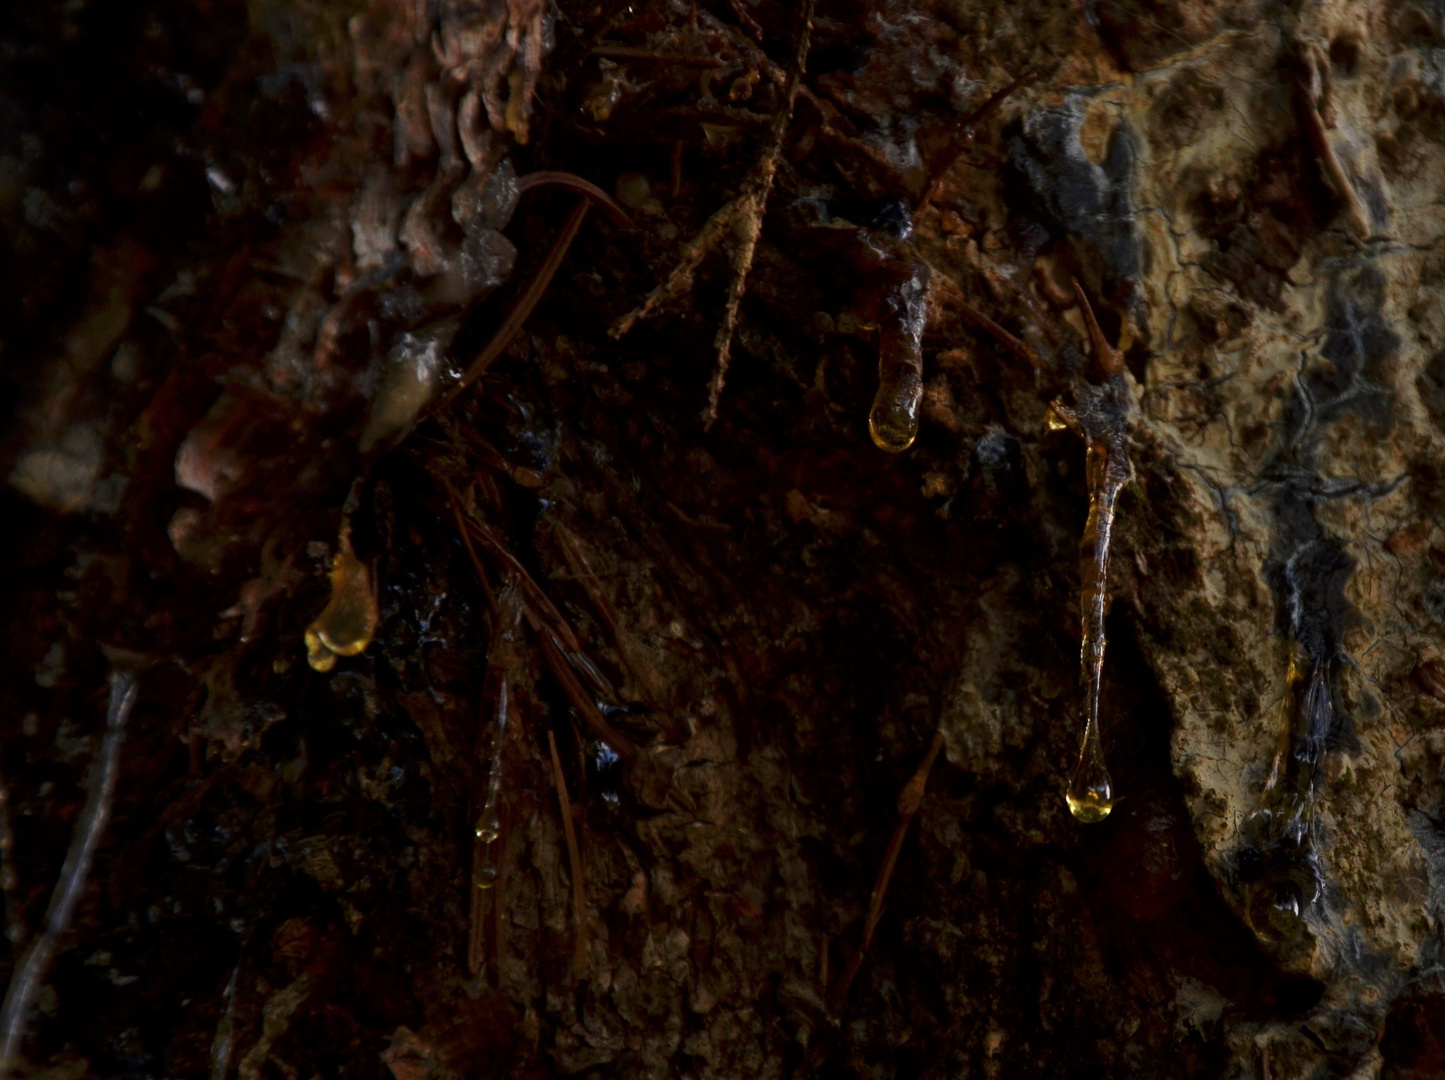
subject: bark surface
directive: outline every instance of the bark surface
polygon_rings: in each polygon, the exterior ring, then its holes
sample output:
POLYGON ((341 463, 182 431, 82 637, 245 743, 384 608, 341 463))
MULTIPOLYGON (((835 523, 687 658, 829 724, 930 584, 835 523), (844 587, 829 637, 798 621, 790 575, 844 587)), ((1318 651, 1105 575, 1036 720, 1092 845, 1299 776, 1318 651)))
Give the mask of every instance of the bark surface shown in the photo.
POLYGON ((421 0, 85 0, 12 15, 0 32, 0 309, 4 400, 0 684, 0 978, 26 975, 3 1019, 19 1070, 36 1077, 915 1077, 1428 1077, 1445 1073, 1445 657, 1445 306, 1445 10, 1439 3, 1240 0, 817 0, 816 4, 421 0), (1080 665, 1082 603, 1091 658, 1104 646, 1097 727, 1113 803, 1082 825, 1066 803, 1092 699, 1080 665))

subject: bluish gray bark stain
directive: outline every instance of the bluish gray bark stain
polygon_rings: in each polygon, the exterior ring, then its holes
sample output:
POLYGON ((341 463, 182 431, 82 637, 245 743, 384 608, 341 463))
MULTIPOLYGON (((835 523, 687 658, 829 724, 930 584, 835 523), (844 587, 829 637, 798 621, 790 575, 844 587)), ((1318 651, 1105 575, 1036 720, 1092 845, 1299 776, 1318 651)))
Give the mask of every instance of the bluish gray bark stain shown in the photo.
MULTIPOLYGON (((1394 489, 1398 482, 1323 476, 1317 458, 1320 439, 1328 426, 1352 419, 1364 431, 1383 435, 1391 426, 1391 393, 1383 381, 1383 369, 1402 342, 1382 317, 1385 277, 1374 265, 1355 261, 1337 268, 1328 290, 1324 340, 1316 356, 1303 358, 1294 384, 1294 400, 1285 408, 1279 445, 1252 490, 1270 500, 1274 538, 1262 572, 1275 598, 1275 628, 1290 644, 1292 654, 1277 772, 1262 793, 1259 806, 1241 825, 1238 846, 1230 861, 1232 882, 1245 896, 1246 914, 1257 932, 1285 947, 1302 942, 1306 922, 1329 925, 1339 941, 1339 959, 1369 982, 1389 981, 1386 962, 1363 947, 1356 930, 1338 921, 1344 905, 1318 852, 1323 835, 1314 810, 1324 782, 1324 764, 1330 752, 1356 752, 1360 744, 1340 692, 1340 675, 1349 663, 1342 636, 1358 617, 1344 592, 1356 565, 1344 542, 1321 523, 1316 512, 1328 500, 1347 497, 1374 498, 1394 489)), ((1374 1046, 1375 1030, 1362 1019, 1366 1005, 1357 999, 1346 1008, 1328 1009, 1312 1018, 1310 1036, 1329 1052, 1356 1061, 1374 1046)), ((1281 722, 1271 715, 1260 722, 1281 722)))
POLYGON ((1096 165, 1086 155, 1079 136, 1085 116, 1085 100, 1075 96, 1059 108, 1033 113, 1009 135, 1005 190, 1011 194, 1011 209, 1017 217, 1040 226, 1051 239, 1071 237, 1084 246, 1081 261, 1084 267, 1101 266, 1101 281, 1091 282, 1115 309, 1133 309, 1140 304, 1136 284, 1141 272, 1142 252, 1130 195, 1138 155, 1135 135, 1128 122, 1120 121, 1112 133, 1103 163, 1096 165))

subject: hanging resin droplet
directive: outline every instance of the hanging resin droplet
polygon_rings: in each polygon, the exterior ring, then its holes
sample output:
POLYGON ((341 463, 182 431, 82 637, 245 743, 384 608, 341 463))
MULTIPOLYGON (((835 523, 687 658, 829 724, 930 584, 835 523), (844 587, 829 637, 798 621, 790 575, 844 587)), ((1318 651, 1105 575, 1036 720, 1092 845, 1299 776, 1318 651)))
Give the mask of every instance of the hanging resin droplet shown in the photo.
POLYGON ((1326 881, 1315 837, 1316 804, 1332 732, 1338 720, 1337 685, 1340 663, 1332 642, 1321 650, 1316 640, 1314 656, 1300 640, 1292 643, 1276 750, 1255 810, 1247 816, 1239 831, 1241 842, 1258 856, 1259 872, 1245 885, 1246 923, 1262 940, 1282 941, 1291 935, 1290 922, 1321 899, 1326 881))
MULTIPOLYGON (((475 889, 491 889, 498 879, 499 873, 496 847, 501 835, 501 823, 496 814, 495 805, 486 807, 474 827, 475 839, 473 858, 473 882, 475 889)), ((500 762, 496 760, 493 764, 493 774, 500 776, 500 762)))
POLYGON ((479 742, 480 763, 486 770, 486 782, 481 797, 482 805, 475 823, 472 869, 472 886, 478 890, 491 890, 500 878, 499 861, 502 824, 500 808, 504 758, 509 724, 513 707, 513 688, 509 674, 519 663, 516 651, 525 611, 517 583, 513 577, 497 596, 498 619, 488 653, 489 695, 493 695, 492 723, 484 725, 479 742))
POLYGON ((486 822, 479 821, 475 827, 475 837, 484 844, 489 844, 496 841, 500 835, 499 828, 499 822, 494 819, 486 822))
POLYGON ((477 865, 474 870, 473 879, 473 886, 479 890, 488 890, 494 887, 499 877, 499 871, 494 861, 488 860, 477 865))
POLYGON ((1056 402, 1050 408, 1047 422, 1051 428, 1070 427, 1082 434, 1086 444, 1085 474, 1089 495, 1089 511, 1080 547, 1081 664, 1086 703, 1085 726, 1079 757, 1065 795, 1071 812, 1081 824, 1103 822, 1113 807, 1112 783, 1103 752, 1099 725, 1100 701, 1106 641, 1107 585, 1112 533, 1120 494, 1134 473, 1128 456, 1125 429, 1127 390, 1120 377, 1122 363, 1102 335, 1084 293, 1074 284, 1088 325, 1096 357, 1107 378, 1102 387, 1084 383, 1076 390, 1078 401, 1073 409, 1056 402))
POLYGON ((898 453, 908 449, 916 439, 918 428, 918 413, 923 390, 921 378, 911 372, 906 372, 899 378, 881 383, 869 416, 869 432, 876 446, 889 453, 898 453))
POLYGON ((926 263, 916 258, 898 259, 888 264, 886 287, 880 299, 879 338, 879 387, 869 414, 870 434, 876 446, 889 453, 899 453, 909 448, 917 438, 923 390, 922 339, 926 321, 926 299, 930 273, 926 263))
POLYGON ((371 643, 379 622, 379 613, 368 569, 356 556, 351 545, 349 520, 344 519, 338 540, 338 552, 330 564, 331 596, 327 605, 307 629, 304 636, 309 665, 319 673, 333 669, 337 657, 358 655, 371 643))
POLYGON ((497 808, 497 798, 500 785, 501 767, 500 755, 501 747, 496 746, 496 756, 492 763, 487 802, 474 827, 476 841, 474 845, 472 878, 474 887, 483 890, 493 888, 499 876, 497 844, 501 835, 501 823, 497 808))
POLYGON ((1103 752, 1097 722, 1091 721, 1086 724, 1085 734, 1080 750, 1080 754, 1066 793, 1066 798, 1071 814, 1083 824, 1099 823, 1109 815, 1113 806, 1112 783, 1103 752))

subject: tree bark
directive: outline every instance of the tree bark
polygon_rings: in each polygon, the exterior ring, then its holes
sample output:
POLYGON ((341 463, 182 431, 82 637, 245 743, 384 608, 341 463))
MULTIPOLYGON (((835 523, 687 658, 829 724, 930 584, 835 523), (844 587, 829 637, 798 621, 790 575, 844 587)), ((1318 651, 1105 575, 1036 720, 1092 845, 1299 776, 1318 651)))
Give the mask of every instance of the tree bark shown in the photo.
POLYGON ((87 1, 14 17, 0 94, 6 400, 0 866, 19 1053, 8 1065, 41 1076, 790 1076, 1426 1077, 1445 1070, 1442 946, 1445 556, 1445 315, 1441 312, 1445 16, 1431 3, 1138 0, 637 4, 87 1), (105 741, 109 673, 139 682, 124 738, 105 741), (46 924, 61 877, 68 925, 46 924))

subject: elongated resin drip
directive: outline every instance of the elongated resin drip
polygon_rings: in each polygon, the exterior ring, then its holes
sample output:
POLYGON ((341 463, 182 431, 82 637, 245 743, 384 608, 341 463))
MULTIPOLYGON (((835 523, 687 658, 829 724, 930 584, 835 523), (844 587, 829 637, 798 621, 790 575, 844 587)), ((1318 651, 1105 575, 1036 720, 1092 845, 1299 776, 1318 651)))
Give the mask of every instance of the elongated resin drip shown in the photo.
POLYGON ((1256 932, 1271 938, 1281 929, 1278 913, 1283 912, 1296 917, 1319 899, 1323 888, 1323 870, 1315 849, 1313 833, 1317 794, 1329 739, 1338 717, 1334 684, 1338 660, 1312 660, 1298 643, 1293 644, 1286 680, 1287 685, 1280 721, 1280 732, 1275 753, 1258 805, 1241 827, 1241 835, 1259 865, 1248 867, 1245 884, 1249 922, 1256 932))
POLYGON ((499 878, 499 852, 502 828, 500 805, 508 727, 515 704, 514 675, 521 661, 519 654, 525 608, 517 578, 512 576, 497 595, 497 623, 488 652, 487 700, 491 702, 490 723, 486 723, 478 734, 477 751, 485 777, 479 800, 481 805, 474 826, 472 882, 476 890, 491 890, 499 878))
POLYGON ((330 568, 331 595, 327 605, 307 629, 304 636, 309 665, 318 672, 330 672, 339 656, 353 656, 362 652, 372 641, 379 622, 379 613, 368 567, 355 556, 350 539, 351 527, 349 519, 344 518, 338 539, 338 549, 330 568))
POLYGON ((1296 644, 1293 650, 1286 678, 1288 689, 1282 711, 1281 728, 1275 755, 1261 797, 1259 813, 1270 817, 1275 837, 1288 843, 1301 844, 1307 839, 1313 819, 1316 786, 1334 716, 1334 707, 1327 664, 1311 663, 1296 644))
POLYGON ((887 452, 898 453, 908 449, 917 437, 923 388, 922 337, 926 321, 926 297, 930 274, 928 264, 917 258, 905 261, 891 276, 889 286, 882 297, 882 310, 879 322, 879 386, 869 416, 869 430, 875 445, 887 452))
POLYGON ((1069 426, 1080 433, 1086 441, 1086 481, 1089 494, 1089 512, 1080 548, 1081 663, 1085 694, 1085 723, 1078 757, 1065 795, 1072 815, 1083 824, 1099 823, 1111 813, 1114 800, 1113 786, 1103 750, 1099 722, 1099 708, 1106 642, 1107 581, 1113 528, 1119 495, 1133 475, 1124 432, 1126 389, 1122 381, 1122 362, 1104 338, 1081 289, 1075 284, 1099 365, 1107 378, 1103 385, 1084 384, 1079 387, 1077 408, 1069 409, 1056 402, 1050 409, 1049 427, 1069 426))
POLYGON ((1090 717, 1086 722, 1086 729, 1078 760, 1066 791, 1066 800, 1073 816, 1083 824, 1097 823, 1108 816, 1113 806, 1112 782, 1103 753, 1097 720, 1090 717))
POLYGON ((1085 694, 1085 724, 1078 758, 1065 796, 1074 817, 1085 824, 1102 821, 1111 812, 1113 804, 1112 784, 1103 752, 1099 726, 1099 706, 1106 641, 1107 579, 1113 527, 1119 494, 1132 476, 1120 429, 1112 423, 1123 415, 1110 407, 1108 391, 1090 387, 1082 394, 1078 412, 1054 404, 1052 412, 1066 424, 1079 430, 1086 440, 1086 478, 1091 503, 1080 550, 1081 663, 1085 694))
POLYGON ((490 745, 482 758, 487 771, 482 806, 474 826, 475 841, 472 878, 474 887, 481 890, 491 889, 498 879, 498 862, 495 851, 501 836, 499 802, 503 770, 503 747, 511 702, 511 685, 505 679, 500 686, 494 710, 493 722, 490 726, 490 745))

